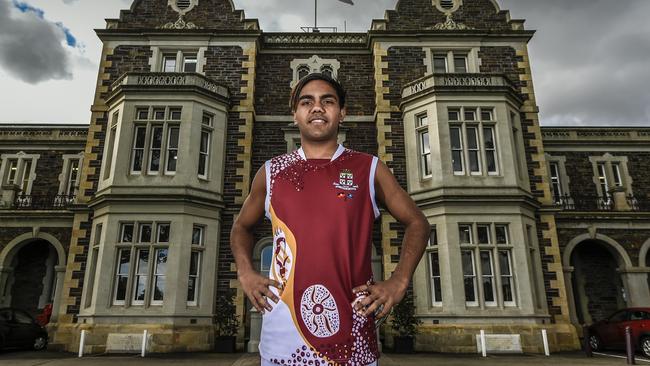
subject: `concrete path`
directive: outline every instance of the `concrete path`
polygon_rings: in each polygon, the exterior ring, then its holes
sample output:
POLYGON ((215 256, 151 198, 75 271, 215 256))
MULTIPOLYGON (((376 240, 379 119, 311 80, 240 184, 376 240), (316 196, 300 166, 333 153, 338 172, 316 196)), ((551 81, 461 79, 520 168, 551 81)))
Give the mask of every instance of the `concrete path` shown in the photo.
MULTIPOLYGON (((0 365, 5 366, 91 366, 120 366, 141 365, 164 366, 168 365, 207 366, 259 366, 259 357, 254 354, 217 354, 211 353, 167 354, 151 355, 145 359, 133 355, 111 356, 103 355, 80 358, 68 353, 5 351, 0 353, 0 365)), ((487 366, 520 365, 556 366, 565 365, 626 365, 626 360, 622 358, 616 358, 597 355, 593 358, 587 358, 581 353, 563 353, 547 357, 536 355, 491 355, 485 359, 475 355, 441 354, 419 354, 409 355, 383 354, 379 366, 487 366)), ((637 365, 650 365, 650 361, 645 362, 637 358, 637 365)))

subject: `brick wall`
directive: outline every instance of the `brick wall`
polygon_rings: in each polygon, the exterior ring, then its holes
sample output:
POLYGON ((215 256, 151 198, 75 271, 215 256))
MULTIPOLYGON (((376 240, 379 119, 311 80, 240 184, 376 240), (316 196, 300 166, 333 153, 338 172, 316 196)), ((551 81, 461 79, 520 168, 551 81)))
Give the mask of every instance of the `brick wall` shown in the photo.
POLYGON ((239 213, 240 206, 235 203, 235 199, 243 193, 235 185, 243 180, 237 173, 237 169, 243 167, 243 162, 238 160, 238 154, 243 153, 243 149, 237 142, 244 137, 244 133, 240 131, 240 126, 245 125, 245 120, 240 118, 240 113, 231 109, 246 97, 240 90, 246 83, 241 79, 245 71, 242 67, 242 62, 249 60, 241 48, 236 46, 220 47, 213 46, 208 48, 206 55, 206 63, 204 70, 207 76, 228 87, 231 97, 230 106, 231 110, 228 114, 226 140, 224 180, 224 200, 226 207, 222 213, 222 220, 217 267, 217 293, 221 294, 231 291, 230 281, 236 279, 236 273, 231 270, 231 265, 234 261, 229 245, 230 233, 235 215, 239 213))
MULTIPOLYGON (((292 59, 308 59, 314 55, 313 53, 305 54, 259 54, 257 59, 255 104, 257 115, 290 115, 289 98, 291 90, 290 85, 293 79, 293 72, 290 66, 292 59)), ((338 79, 347 91, 347 100, 346 104, 348 115, 352 116, 359 115, 372 115, 374 111, 374 71, 371 55, 331 54, 319 54, 318 56, 325 59, 336 59, 341 63, 338 72, 338 79)))
MULTIPOLYGON (((445 22, 446 16, 433 5, 431 0, 400 0, 397 4, 396 10, 388 10, 388 20, 387 29, 394 31, 417 30, 432 27, 436 24, 445 22)), ((490 0, 463 0, 464 5, 459 8, 453 15, 453 20, 457 23, 462 23, 470 27, 478 30, 495 31, 507 31, 512 30, 511 26, 507 23, 506 12, 501 12, 497 13, 497 11, 490 0)))
MULTIPOLYGON (((582 152, 572 151, 570 152, 552 153, 553 156, 566 156, 565 166, 569 179, 569 190, 572 195, 597 196, 597 188, 594 182, 594 173, 592 164, 589 160, 590 157, 604 156, 604 152, 582 152)), ((646 167, 650 165, 650 153, 644 152, 622 152, 616 151, 610 153, 616 157, 627 157, 628 161, 627 169, 632 179, 632 189, 635 196, 640 200, 644 202, 650 201, 650 172, 646 167)))
MULTIPOLYGON (((201 0, 198 5, 188 12, 184 17, 184 21, 193 23, 201 28, 221 30, 243 30, 244 28, 242 21, 243 12, 238 10, 233 9, 229 0, 201 0)), ((125 29, 154 29, 159 28, 169 22, 176 22, 180 15, 168 5, 167 1, 161 0, 135 0, 131 10, 121 12, 119 23, 117 27, 125 29)))

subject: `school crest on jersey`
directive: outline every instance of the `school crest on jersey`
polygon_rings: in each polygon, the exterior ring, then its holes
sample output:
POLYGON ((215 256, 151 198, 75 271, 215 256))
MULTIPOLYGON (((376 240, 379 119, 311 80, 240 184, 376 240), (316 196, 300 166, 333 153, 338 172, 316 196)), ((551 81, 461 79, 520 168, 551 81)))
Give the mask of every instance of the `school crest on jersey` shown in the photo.
POLYGON ((354 176, 351 170, 347 169, 343 169, 345 170, 340 171, 339 177, 339 181, 333 183, 336 188, 341 190, 348 191, 356 191, 359 186, 354 184, 354 176))

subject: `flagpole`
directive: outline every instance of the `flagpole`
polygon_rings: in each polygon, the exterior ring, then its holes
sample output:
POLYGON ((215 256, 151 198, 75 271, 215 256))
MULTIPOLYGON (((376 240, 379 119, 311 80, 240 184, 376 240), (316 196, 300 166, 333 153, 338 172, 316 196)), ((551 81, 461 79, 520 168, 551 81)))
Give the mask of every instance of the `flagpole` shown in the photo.
POLYGON ((314 19, 314 31, 318 30, 317 29, 317 0, 314 0, 315 4, 314 19))

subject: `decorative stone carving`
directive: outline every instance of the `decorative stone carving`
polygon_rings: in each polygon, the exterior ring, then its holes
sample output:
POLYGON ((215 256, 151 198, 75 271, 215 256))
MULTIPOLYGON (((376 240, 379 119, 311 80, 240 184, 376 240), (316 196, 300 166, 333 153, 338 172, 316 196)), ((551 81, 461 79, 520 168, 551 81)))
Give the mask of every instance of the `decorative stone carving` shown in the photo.
POLYGON ((470 30, 475 29, 462 23, 458 23, 453 20, 452 15, 453 14, 450 13, 446 14, 447 18, 445 22, 436 24, 432 27, 428 27, 428 29, 439 30, 470 30))
POLYGON ((160 27, 160 28, 165 29, 200 29, 202 28, 197 26, 193 23, 184 21, 182 13, 177 20, 176 22, 171 22, 167 23, 160 27))

